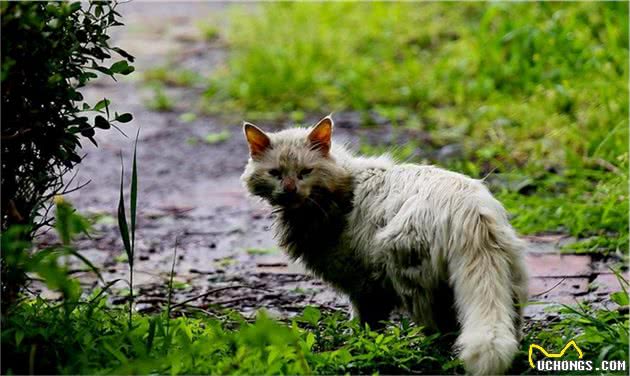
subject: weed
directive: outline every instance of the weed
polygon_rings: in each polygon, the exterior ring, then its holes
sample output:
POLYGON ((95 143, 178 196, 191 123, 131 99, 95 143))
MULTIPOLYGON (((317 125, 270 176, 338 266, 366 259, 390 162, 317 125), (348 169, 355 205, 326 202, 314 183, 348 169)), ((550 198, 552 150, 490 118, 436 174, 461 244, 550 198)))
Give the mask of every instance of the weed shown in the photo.
POLYGON ((147 105, 148 108, 155 111, 169 111, 173 110, 174 106, 172 99, 167 95, 162 85, 158 84, 152 86, 152 96, 150 100, 148 100, 147 105))
POLYGON ((179 117, 179 119, 181 122, 188 123, 195 121, 197 119, 197 115, 195 113, 191 112, 184 112, 186 113, 182 113, 179 117))
MULTIPOLYGON (((450 374, 463 372, 462 366, 451 349, 452 337, 437 335, 428 336, 405 320, 377 332, 347 319, 339 313, 326 313, 309 306, 288 325, 269 320, 262 312, 252 323, 237 315, 217 312, 220 320, 191 312, 181 317, 171 318, 167 315, 146 316, 133 314, 131 330, 126 324, 126 311, 108 306, 103 295, 73 310, 70 322, 59 320, 63 313, 58 307, 42 300, 21 303, 3 323, 2 344, 6 357, 2 364, 2 373, 64 373, 83 374, 103 373, 126 374, 132 373, 211 374, 364 374, 373 373, 404 374, 417 373, 450 374), (38 354, 34 359, 30 355, 34 350, 38 354)), ((560 349, 573 338, 584 353, 584 360, 628 360, 628 314, 615 310, 597 310, 581 305, 562 309, 563 320, 547 325, 535 325, 528 333, 510 373, 529 373, 528 349, 531 342, 548 349, 560 349)), ((627 293, 620 291, 615 299, 620 303, 628 302, 627 293)), ((564 360, 575 359, 575 354, 568 354, 564 360)))
POLYGON ((189 87, 194 86, 202 82, 202 76, 196 72, 191 70, 179 68, 171 66, 163 66, 161 67, 156 67, 148 69, 144 72, 143 79, 150 84, 162 84, 170 86, 174 86, 189 87))
POLYGON ((121 154, 121 176, 118 207, 118 224, 121 237, 127 257, 127 261, 129 268, 129 317, 128 321, 129 329, 132 329, 132 317, 134 297, 134 286, 133 282, 134 272, 135 241, 137 212, 137 189, 138 185, 137 160, 137 145, 139 134, 139 129, 135 141, 134 146, 132 170, 130 189, 130 227, 127 220, 127 214, 125 208, 124 190, 123 186, 124 176, 124 166, 121 154))
POLYGON ((275 249, 271 249, 255 248, 250 248, 246 249, 246 252, 251 255, 264 255, 273 254, 279 252, 275 249))
POLYGON ((222 132, 209 133, 205 136, 204 141, 208 144, 214 144, 226 141, 231 137, 231 133, 227 130, 220 131, 222 132))

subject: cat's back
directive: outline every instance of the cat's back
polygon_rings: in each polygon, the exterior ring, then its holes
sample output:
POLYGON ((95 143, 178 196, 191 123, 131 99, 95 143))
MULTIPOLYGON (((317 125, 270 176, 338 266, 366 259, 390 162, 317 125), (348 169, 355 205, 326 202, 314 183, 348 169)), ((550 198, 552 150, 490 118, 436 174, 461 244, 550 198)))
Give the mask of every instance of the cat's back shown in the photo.
POLYGON ((379 226, 384 224, 403 209, 411 205, 417 209, 425 207, 434 210, 447 209, 451 212, 455 207, 485 206, 502 211, 502 207, 491 195, 482 182, 458 173, 427 165, 401 164, 382 168, 367 169, 357 174, 354 195, 355 218, 369 218, 379 226))

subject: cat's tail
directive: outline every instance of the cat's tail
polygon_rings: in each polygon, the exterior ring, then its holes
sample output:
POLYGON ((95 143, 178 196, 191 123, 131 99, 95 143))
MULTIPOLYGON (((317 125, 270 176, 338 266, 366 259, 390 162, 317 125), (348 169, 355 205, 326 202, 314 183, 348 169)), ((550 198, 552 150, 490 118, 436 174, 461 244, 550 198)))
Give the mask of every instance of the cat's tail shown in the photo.
POLYGON ((527 279, 522 258, 524 243, 518 238, 502 213, 493 210, 476 207, 464 218, 460 240, 462 246, 457 255, 449 260, 450 278, 454 288, 455 300, 461 331, 456 343, 460 356, 468 372, 475 375, 488 375, 501 374, 507 371, 518 349, 520 336, 521 311, 520 307, 527 297, 527 279))

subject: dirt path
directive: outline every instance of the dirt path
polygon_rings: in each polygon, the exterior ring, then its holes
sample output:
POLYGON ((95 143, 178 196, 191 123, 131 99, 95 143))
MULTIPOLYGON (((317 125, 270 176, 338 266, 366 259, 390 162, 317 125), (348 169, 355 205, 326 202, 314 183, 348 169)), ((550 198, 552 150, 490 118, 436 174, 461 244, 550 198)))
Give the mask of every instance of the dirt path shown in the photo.
MULTIPOLYGON (((170 88, 168 94, 176 98, 175 111, 162 113, 148 110, 145 101, 150 92, 141 80, 144 70, 173 61, 206 75, 225 60, 226 52, 221 39, 210 42, 202 41, 195 23, 215 18, 223 28, 229 20, 219 15, 225 10, 224 4, 180 3, 176 6, 156 3, 132 3, 120 5, 127 26, 116 31, 113 38, 137 58, 135 77, 117 82, 102 79, 84 91, 85 98, 94 103, 104 97, 111 99, 115 110, 134 113, 134 121, 123 128, 129 139, 114 130, 98 133, 99 148, 86 144, 87 155, 80 167, 76 182, 92 181, 88 186, 68 196, 80 212, 99 216, 93 238, 80 240, 77 248, 101 269, 106 280, 128 277, 115 218, 120 174, 120 153, 129 169, 135 132, 141 126, 138 150, 139 176, 139 216, 135 282, 139 291, 138 310, 153 310, 164 300, 176 239, 178 243, 174 300, 180 302, 203 293, 210 294, 189 303, 202 308, 216 304, 250 313, 262 307, 282 317, 300 311, 306 305, 317 305, 333 309, 347 309, 347 302, 320 282, 304 274, 301 267, 292 263, 277 249, 270 232, 272 217, 268 207, 247 198, 238 178, 247 159, 247 149, 239 126, 214 117, 201 117, 186 123, 180 120, 181 113, 192 109, 203 88, 170 88), (210 144, 204 141, 207 134, 228 131, 230 136, 221 142, 210 144)), ((579 300, 603 301, 609 292, 618 286, 614 277, 606 267, 610 262, 594 259, 588 255, 558 255, 558 245, 571 239, 561 235, 530 237, 533 245, 527 261, 530 266, 532 301, 551 303, 572 303, 579 300)), ((354 113, 338 114, 338 134, 356 145, 360 137, 384 137, 391 139, 392 131, 386 124, 368 129, 358 129, 359 119, 354 113)), ((545 318, 544 304, 527 307, 528 317, 545 318)), ((97 283, 93 274, 79 271, 78 275, 87 287, 97 283)), ((120 282, 118 289, 126 287, 120 282)))

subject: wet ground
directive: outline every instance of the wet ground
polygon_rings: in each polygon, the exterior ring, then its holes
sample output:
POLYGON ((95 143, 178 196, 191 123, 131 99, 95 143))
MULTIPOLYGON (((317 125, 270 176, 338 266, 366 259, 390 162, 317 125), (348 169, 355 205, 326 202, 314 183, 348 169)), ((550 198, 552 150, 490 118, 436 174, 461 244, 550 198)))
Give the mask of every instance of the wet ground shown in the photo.
MULTIPOLYGON (((105 97, 112 101, 114 110, 133 113, 134 121, 122 127, 128 138, 114 130, 97 132, 98 148, 85 144, 86 156, 79 169, 75 184, 90 181, 87 187, 67 195, 79 211, 96 218, 94 237, 77 241, 77 248, 101 269, 105 280, 128 277, 128 271, 115 217, 120 179, 120 154, 129 172, 135 132, 141 127, 138 145, 139 191, 135 284, 137 289, 137 309, 147 311, 158 309, 165 301, 168 280, 176 247, 174 301, 205 310, 215 305, 234 308, 248 315, 262 307, 282 318, 303 310, 304 305, 315 305, 337 310, 347 310, 347 302, 324 284, 306 274, 300 265, 291 263, 277 247, 270 232, 272 217, 270 207, 247 197, 239 181, 239 176, 247 159, 247 148, 238 122, 219 117, 198 116, 194 121, 183 122, 181 114, 194 110, 204 87, 168 88, 167 94, 174 99, 174 110, 167 112, 150 111, 146 104, 152 94, 141 76, 146 69, 171 63, 193 69, 206 76, 224 63, 227 51, 226 43, 221 37, 208 41, 203 39, 196 24, 200 22, 214 22, 222 31, 230 20, 223 16, 226 6, 214 3, 180 3, 176 6, 157 3, 130 3, 119 6, 128 27, 117 29, 112 40, 137 57, 135 74, 118 82, 102 79, 82 91, 87 100, 93 103, 105 97), (207 143, 206 136, 227 131, 221 142, 207 143)), ((544 310, 549 304, 568 303, 584 300, 606 303, 609 292, 619 289, 616 279, 608 267, 618 261, 589 255, 561 255, 558 247, 573 240, 561 233, 527 237, 532 246, 527 258, 531 276, 530 287, 531 301, 543 303, 528 306, 526 312, 532 318, 546 318, 544 310)), ((355 145, 362 139, 404 142, 405 135, 394 134, 382 119, 375 119, 376 127, 359 129, 360 117, 352 113, 337 114, 337 135, 355 145)), ((95 276, 77 264, 75 272, 87 288, 100 284, 95 276)), ((125 284, 120 282, 114 286, 115 302, 124 302, 125 284)), ((436 151, 446 155, 458 148, 436 151)))

